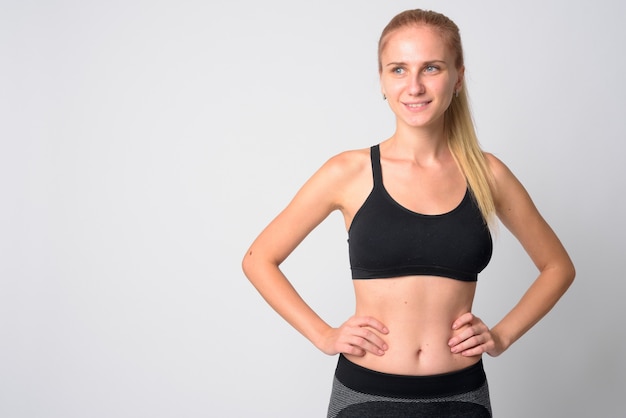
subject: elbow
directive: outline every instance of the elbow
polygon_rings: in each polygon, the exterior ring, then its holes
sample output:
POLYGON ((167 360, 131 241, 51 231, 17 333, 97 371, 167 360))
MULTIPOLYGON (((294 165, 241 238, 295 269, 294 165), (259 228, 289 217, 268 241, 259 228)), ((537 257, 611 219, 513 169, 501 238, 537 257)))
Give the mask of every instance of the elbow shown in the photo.
POLYGON ((264 281, 269 276, 271 276, 278 267, 280 263, 273 258, 264 248, 252 246, 245 254, 241 262, 241 267, 244 274, 253 285, 257 286, 260 281, 264 281))
POLYGON ((572 284, 576 276, 576 271, 575 267, 573 263, 570 263, 570 268, 568 272, 569 273, 568 277, 570 286, 572 284))
POLYGON ((251 257, 252 251, 248 250, 245 254, 242 260, 241 265, 242 270, 245 276, 249 279, 253 266, 252 267, 252 262, 251 257))
POLYGON ((253 254, 253 250, 249 249, 245 254, 241 262, 241 267, 244 274, 249 281, 254 282, 258 277, 261 270, 264 269, 265 264, 265 258, 257 254, 253 254))
POLYGON ((573 283, 576 276, 576 270, 574 265, 572 261, 568 259, 568 263, 563 267, 563 276, 564 290, 567 290, 572 284, 573 283))

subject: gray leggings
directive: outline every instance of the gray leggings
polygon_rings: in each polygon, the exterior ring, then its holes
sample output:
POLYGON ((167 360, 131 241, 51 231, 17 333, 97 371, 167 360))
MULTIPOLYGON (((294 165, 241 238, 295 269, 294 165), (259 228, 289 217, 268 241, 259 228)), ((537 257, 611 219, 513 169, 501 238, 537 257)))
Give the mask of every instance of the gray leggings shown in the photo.
POLYGON ((487 380, 481 361, 465 369, 449 373, 429 376, 409 376, 381 373, 358 366, 340 355, 335 375, 328 413, 328 418, 372 418, 376 417, 399 418, 439 417, 452 418, 487 418, 492 417, 487 380))

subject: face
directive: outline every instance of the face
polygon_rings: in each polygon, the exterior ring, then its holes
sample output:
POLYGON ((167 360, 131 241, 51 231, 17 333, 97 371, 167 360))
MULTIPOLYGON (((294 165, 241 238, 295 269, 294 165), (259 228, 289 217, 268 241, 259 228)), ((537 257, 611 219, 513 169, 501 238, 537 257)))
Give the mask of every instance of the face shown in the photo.
POLYGON ((382 69, 380 75, 382 91, 397 119, 398 123, 413 127, 429 127, 443 125, 443 116, 451 101, 455 91, 461 88, 464 68, 457 69, 454 64, 455 58, 454 53, 447 47, 439 34, 434 30, 426 26, 400 28, 390 34, 381 53, 381 61, 382 69))

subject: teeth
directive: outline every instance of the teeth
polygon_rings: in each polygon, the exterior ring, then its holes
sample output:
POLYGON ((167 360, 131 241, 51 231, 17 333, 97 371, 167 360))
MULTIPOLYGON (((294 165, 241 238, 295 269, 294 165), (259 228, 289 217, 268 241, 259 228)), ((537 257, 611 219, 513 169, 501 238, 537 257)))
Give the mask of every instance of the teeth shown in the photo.
POLYGON ((417 104, 408 104, 407 106, 411 108, 417 108, 422 107, 426 105, 426 103, 421 103, 417 104))

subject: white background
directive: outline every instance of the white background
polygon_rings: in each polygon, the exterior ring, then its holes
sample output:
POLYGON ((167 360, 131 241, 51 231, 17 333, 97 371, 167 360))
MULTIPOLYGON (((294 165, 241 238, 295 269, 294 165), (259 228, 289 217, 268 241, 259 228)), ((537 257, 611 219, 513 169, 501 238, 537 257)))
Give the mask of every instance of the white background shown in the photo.
MULTIPOLYGON (((578 271, 577 281, 552 313, 500 358, 484 358, 497 417, 619 417, 626 383, 624 316, 624 180, 626 65, 624 55, 626 3, 619 1, 392 1, 320 0, 308 3, 288 1, 2 1, 0 12, 0 417, 324 417, 336 359, 322 354, 271 311, 240 272, 240 259, 255 236, 288 202, 303 182, 329 157, 345 149, 369 147, 391 135, 394 119, 381 98, 377 79, 376 46, 379 33, 392 16, 406 8, 432 8, 448 15, 461 27, 466 53, 467 81, 482 147, 502 158, 519 177, 570 252, 578 271)), ((345 231, 339 214, 333 214, 288 259, 283 268, 306 300, 329 322, 337 326, 352 313, 353 303, 345 231)), ((523 251, 502 226, 492 262, 480 277, 475 312, 492 326, 510 309, 537 274, 523 251)))

